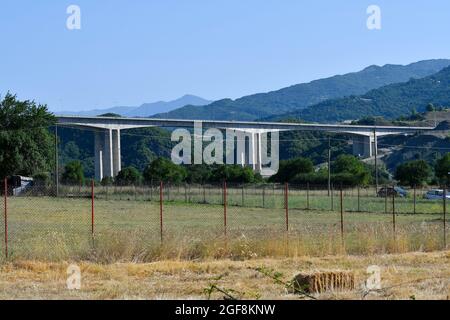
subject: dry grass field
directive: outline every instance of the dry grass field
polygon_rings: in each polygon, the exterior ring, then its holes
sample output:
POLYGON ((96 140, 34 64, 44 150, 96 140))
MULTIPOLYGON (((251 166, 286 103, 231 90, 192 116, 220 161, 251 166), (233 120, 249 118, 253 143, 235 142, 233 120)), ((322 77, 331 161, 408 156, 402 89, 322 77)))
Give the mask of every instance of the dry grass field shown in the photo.
MULTIPOLYGON (((320 270, 347 270, 355 272, 356 286, 355 290, 340 292, 330 291, 313 296, 318 299, 450 299, 450 251, 442 252, 363 256, 341 256, 251 259, 242 261, 224 260, 184 261, 162 261, 150 263, 124 263, 98 264, 90 262, 78 262, 82 273, 81 290, 67 290, 66 283, 68 262, 17 261, 4 263, 0 267, 0 299, 207 299, 206 291, 214 284, 220 289, 229 292, 238 299, 306 299, 304 297, 290 293, 284 287, 255 269, 262 267, 281 273, 281 279, 287 281, 299 272, 306 272, 320 270), (362 286, 366 278, 366 267, 374 264, 381 267, 382 290, 365 295, 362 286)), ((225 295, 213 289, 211 299, 222 299, 225 295)))
MULTIPOLYGON (((279 283, 269 276, 277 274, 277 279, 288 283, 298 272, 335 271, 349 271, 355 273, 356 287, 350 291, 330 291, 313 295, 318 299, 448 299, 450 292, 450 251, 444 251, 442 204, 421 199, 417 203, 418 213, 412 214, 410 199, 398 199, 399 212, 395 215, 396 227, 394 235, 392 212, 385 212, 385 200, 366 194, 359 201, 347 194, 343 216, 343 235, 341 231, 341 218, 338 202, 333 210, 329 209, 330 199, 322 193, 313 194, 307 199, 303 193, 293 193, 290 198, 289 232, 286 232, 286 218, 281 195, 266 196, 262 207, 260 195, 246 194, 245 206, 237 205, 242 196, 241 189, 230 193, 230 204, 227 208, 227 234, 224 225, 224 209, 218 194, 216 204, 185 203, 183 192, 177 194, 180 199, 163 202, 163 239, 161 243, 159 203, 132 193, 95 198, 95 234, 91 235, 91 199, 87 197, 11 197, 8 201, 8 240, 9 258, 5 258, 2 242, 0 261, 0 299, 208 299, 208 291, 213 299, 223 299, 227 294, 237 299, 306 299, 307 297, 290 293, 285 284, 279 283), (382 290, 374 292, 365 292, 362 285, 367 277, 366 270, 369 265, 381 266, 382 290), (82 290, 67 290, 67 266, 72 263, 79 265, 82 273, 82 290), (312 210, 305 210, 308 199, 312 210), (361 211, 354 210, 360 205, 361 211)), ((3 228, 0 237, 4 238, 3 228)))
MULTIPOLYGON (((444 232, 442 214, 432 209, 440 204, 433 202, 428 203, 429 212, 413 214, 399 213, 395 215, 396 228, 394 234, 392 213, 379 212, 355 212, 346 210, 343 215, 343 238, 341 232, 341 216, 339 211, 313 210, 289 208, 289 232, 286 232, 286 221, 285 210, 281 207, 264 208, 258 207, 227 206, 226 237, 224 223, 224 208, 220 205, 174 202, 164 202, 163 217, 163 240, 161 244, 160 223, 160 208, 157 202, 129 200, 116 200, 95 199, 95 237, 91 233, 91 200, 86 198, 12 197, 8 201, 8 233, 9 259, 24 259, 46 261, 86 260, 103 263, 119 262, 150 262, 168 259, 219 259, 228 258, 237 259, 246 258, 316 256, 343 254, 361 255, 443 250, 444 246, 443 239, 444 232)), ((364 198, 365 205, 374 198, 364 198)), ((1 227, 0 236, 3 240, 4 232, 1 227)), ((2 253, 0 261, 5 259, 2 253)))

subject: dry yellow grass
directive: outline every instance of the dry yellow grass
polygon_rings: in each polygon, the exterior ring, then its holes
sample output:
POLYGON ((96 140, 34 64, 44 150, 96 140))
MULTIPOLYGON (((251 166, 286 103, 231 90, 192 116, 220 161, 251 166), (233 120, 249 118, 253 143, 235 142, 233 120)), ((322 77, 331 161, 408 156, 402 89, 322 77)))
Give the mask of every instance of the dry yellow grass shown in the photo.
MULTIPOLYGON (((298 295, 290 294, 282 285, 276 284, 272 279, 254 270, 259 267, 269 268, 282 273, 282 279, 289 280, 299 272, 312 272, 316 270, 332 270, 354 271, 356 286, 355 290, 344 292, 326 292, 315 297, 323 299, 448 299, 450 294, 450 251, 426 253, 409 253, 389 255, 357 256, 341 256, 251 259, 243 261, 222 260, 192 261, 164 261, 149 263, 127 263, 97 264, 89 262, 78 262, 82 272, 82 290, 74 291, 66 289, 66 269, 70 262, 11 261, 0 265, 0 299, 206 299, 204 291, 213 281, 219 288, 235 290, 234 295, 241 298, 254 299, 300 299, 298 295), (363 297, 361 286, 366 277, 366 268, 372 264, 380 265, 383 290, 363 297), (213 280, 221 275, 220 280, 213 280)), ((215 299, 220 299, 224 296, 216 291, 211 296, 215 299)))

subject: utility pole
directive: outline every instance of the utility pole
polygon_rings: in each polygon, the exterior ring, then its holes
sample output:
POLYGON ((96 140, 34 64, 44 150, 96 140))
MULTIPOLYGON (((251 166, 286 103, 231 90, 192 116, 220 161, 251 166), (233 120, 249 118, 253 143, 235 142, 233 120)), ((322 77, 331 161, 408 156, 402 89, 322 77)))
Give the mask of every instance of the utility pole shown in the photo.
POLYGON ((331 140, 329 136, 328 138, 328 196, 332 195, 331 194, 331 140))
POLYGON ((433 108, 434 123, 434 127, 437 127, 436 111, 436 107, 433 108))
POLYGON ((56 124, 55 126, 55 140, 54 142, 55 148, 54 152, 55 154, 55 194, 57 198, 59 195, 59 164, 58 157, 59 159, 58 150, 58 128, 56 124))
POLYGON ((378 178, 379 174, 378 173, 378 161, 377 157, 378 155, 377 140, 376 129, 373 130, 374 138, 374 150, 373 150, 375 158, 375 174, 376 192, 377 195, 378 191, 378 187, 379 183, 378 178))

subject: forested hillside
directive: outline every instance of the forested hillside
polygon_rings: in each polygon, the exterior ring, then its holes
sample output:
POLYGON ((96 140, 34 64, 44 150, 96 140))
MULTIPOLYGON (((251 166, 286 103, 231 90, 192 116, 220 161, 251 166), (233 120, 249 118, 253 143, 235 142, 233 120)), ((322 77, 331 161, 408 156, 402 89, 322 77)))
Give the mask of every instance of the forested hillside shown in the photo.
POLYGON ((450 106, 450 67, 448 67, 433 75, 420 79, 412 79, 406 83, 392 84, 378 89, 372 90, 365 94, 358 96, 351 96, 343 98, 330 100, 309 107, 303 110, 288 113, 274 117, 267 118, 271 120, 278 120, 286 118, 293 118, 305 121, 328 123, 359 119, 368 116, 382 116, 388 119, 394 119, 403 115, 407 115, 414 111, 423 112, 430 103, 436 106, 450 106))

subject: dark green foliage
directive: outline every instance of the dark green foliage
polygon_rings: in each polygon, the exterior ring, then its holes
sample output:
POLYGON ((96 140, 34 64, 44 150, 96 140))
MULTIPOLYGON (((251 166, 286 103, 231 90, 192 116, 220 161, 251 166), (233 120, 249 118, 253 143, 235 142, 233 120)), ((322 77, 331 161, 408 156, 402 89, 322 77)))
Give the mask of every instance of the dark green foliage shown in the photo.
POLYGON ((309 159, 299 157, 301 158, 296 158, 288 160, 284 160, 280 161, 279 170, 275 175, 270 178, 270 181, 277 182, 288 182, 295 177, 299 178, 301 174, 301 177, 311 177, 311 175, 303 176, 306 174, 312 173, 314 169, 312 161, 309 159))
POLYGON ((58 127, 59 155, 59 159, 60 171, 69 162, 77 160, 81 162, 83 166, 85 177, 94 177, 94 132, 90 130, 81 128, 74 128, 58 127))
POLYGON ((438 160, 435 166, 435 174, 438 179, 443 183, 447 183, 447 185, 450 181, 450 152, 445 154, 442 158, 438 160))
POLYGON ((126 130, 121 132, 121 139, 122 161, 127 165, 132 165, 142 172, 148 164, 159 157, 170 158, 172 147, 176 144, 171 141, 171 132, 162 128, 141 128, 139 129, 134 129, 126 130))
POLYGON ((111 177, 105 176, 107 177, 103 177, 103 179, 101 181, 101 185, 104 186, 110 186, 114 184, 114 179, 111 177))
POLYGON ((109 113, 105 113, 98 116, 100 117, 118 117, 116 118, 123 117, 119 114, 110 112, 109 113))
POLYGON ((34 175, 33 174, 33 179, 34 185, 41 186, 47 186, 50 184, 51 180, 51 175, 47 172, 41 172, 43 173, 38 173, 34 175))
POLYGON ((431 168, 426 161, 422 160, 416 160, 401 164, 397 167, 395 175, 395 179, 399 181, 403 185, 408 185, 412 187, 416 185, 416 186, 420 186, 425 184, 430 179, 432 172, 431 168))
POLYGON ((312 185, 320 185, 324 186, 327 185, 328 181, 328 174, 326 170, 319 170, 318 172, 304 173, 297 174, 288 181, 292 184, 301 184, 303 185, 308 183, 312 185))
POLYGON ((39 105, 31 101, 18 101, 17 97, 8 93, 0 103, 0 177, 5 177, 11 175, 15 175, 32 176, 37 173, 51 171, 54 163, 53 140, 52 136, 47 129, 55 123, 55 119, 53 115, 49 113, 45 105, 39 105))
POLYGON ((160 181, 175 183, 179 183, 184 182, 201 184, 210 183, 216 184, 225 180, 231 183, 254 183, 263 181, 262 177, 258 173, 254 173, 250 167, 244 167, 237 165, 191 165, 179 166, 174 164, 168 159, 162 158, 158 158, 151 163, 144 171, 144 178, 147 183, 156 183, 160 181))
POLYGON ((436 110, 435 106, 431 103, 429 103, 426 108, 426 111, 429 112, 434 112, 436 110))
MULTIPOLYGON (((331 183, 338 187, 341 185, 347 187, 360 185, 362 186, 370 183, 374 174, 374 168, 359 161, 356 157, 349 155, 340 155, 332 164, 331 183)), ((312 185, 318 185, 325 186, 328 182, 328 168, 323 168, 315 172, 311 172, 297 173, 287 180, 282 181, 280 180, 274 180, 277 182, 284 182, 288 181, 292 184, 304 184, 308 183, 312 185)), ((385 170, 381 169, 382 174, 379 175, 383 177, 380 181, 387 180, 387 174, 385 170)))
MULTIPOLYGON (((328 99, 333 99, 353 95, 361 95, 370 90, 394 83, 405 82, 412 78, 422 78, 438 72, 450 64, 450 60, 427 60, 404 66, 395 65, 371 66, 359 72, 351 73, 291 86, 280 90, 246 96, 235 100, 227 99, 216 101, 206 106, 186 106, 167 113, 156 115, 162 118, 197 119, 230 120, 254 120, 305 108, 322 102, 328 99)), ((316 116, 319 121, 320 117, 324 120, 334 116, 329 112, 323 113, 319 112, 314 114, 306 113, 307 117, 300 116, 300 118, 311 120, 316 116)), ((343 112, 338 118, 351 119, 360 118, 364 113, 357 116, 349 116, 343 112)), ((430 99, 427 103, 434 100, 430 99)))
POLYGON ((66 184, 71 185, 81 185, 83 184, 85 179, 84 174, 83 166, 81 162, 79 161, 71 161, 65 165, 64 171, 61 178, 61 181, 66 184))
POLYGON ((210 182, 217 183, 222 181, 226 181, 232 183, 249 183, 260 182, 263 180, 259 174, 255 174, 253 170, 249 167, 243 167, 239 165, 217 165, 212 167, 212 172, 210 178, 210 182))
POLYGON ((345 185, 368 185, 371 181, 371 175, 369 167, 360 161, 355 157, 351 155, 340 155, 332 164, 331 169, 334 176, 334 180, 345 185))
POLYGON ((352 121, 352 124, 357 125, 364 125, 375 126, 373 125, 382 126, 388 126, 393 125, 393 122, 389 120, 386 120, 384 117, 380 116, 366 116, 361 119, 356 121, 352 121))
POLYGON ((212 180, 212 170, 211 166, 203 164, 199 165, 188 165, 186 166, 187 172, 186 182, 191 183, 196 183, 201 184, 209 182, 212 180))
POLYGON ((150 184, 159 183, 160 181, 173 183, 175 184, 183 182, 186 179, 187 175, 186 169, 184 167, 174 164, 171 160, 164 158, 159 157, 150 163, 145 169, 143 174, 145 182, 150 184))
POLYGON ((280 159, 284 160, 301 157, 311 159, 314 164, 326 163, 328 159, 328 138, 331 137, 331 157, 333 161, 339 154, 352 152, 351 147, 347 142, 352 138, 348 135, 342 134, 328 134, 324 132, 293 131, 289 132, 280 132, 280 159))
POLYGON ((141 173, 134 167, 132 166, 128 166, 130 167, 123 168, 118 174, 115 179, 115 183, 118 185, 138 185, 141 183, 142 177, 141 173))

